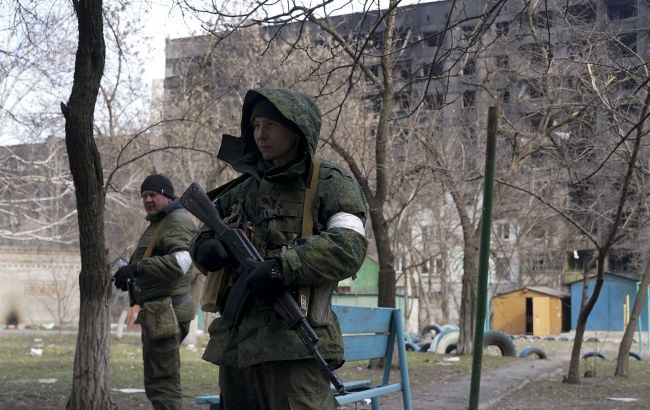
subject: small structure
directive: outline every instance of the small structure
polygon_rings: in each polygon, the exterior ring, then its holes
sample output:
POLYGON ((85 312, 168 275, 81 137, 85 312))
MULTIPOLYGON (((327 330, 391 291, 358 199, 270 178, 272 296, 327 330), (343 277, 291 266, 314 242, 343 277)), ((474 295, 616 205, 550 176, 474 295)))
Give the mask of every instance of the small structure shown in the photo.
MULTIPOLYGON (((337 292, 333 295, 332 304, 365 307, 378 307, 379 264, 375 257, 367 255, 361 267, 354 277, 343 280, 339 282, 337 292)), ((395 299, 396 307, 401 309, 404 319, 407 331, 412 332, 417 332, 419 328, 419 323, 418 319, 419 307, 418 298, 411 295, 406 295, 402 294, 398 291, 395 299)))
MULTIPOLYGON (((631 313, 637 293, 637 279, 620 273, 606 272, 604 276, 604 282, 599 297, 590 314, 586 326, 586 330, 599 330, 622 331, 628 319, 626 313, 631 313)), ((583 286, 583 281, 581 279, 568 283, 571 294, 571 328, 575 329, 580 311, 583 286)), ((591 276, 588 282, 588 298, 593 294, 596 280, 596 276, 591 276)), ((647 321, 647 301, 642 307, 640 320, 644 328, 647 321)))
POLYGON ((557 335, 563 331, 563 302, 570 294, 543 286, 530 286, 499 294, 493 297, 492 304, 492 328, 511 334, 528 334, 539 336, 557 335))

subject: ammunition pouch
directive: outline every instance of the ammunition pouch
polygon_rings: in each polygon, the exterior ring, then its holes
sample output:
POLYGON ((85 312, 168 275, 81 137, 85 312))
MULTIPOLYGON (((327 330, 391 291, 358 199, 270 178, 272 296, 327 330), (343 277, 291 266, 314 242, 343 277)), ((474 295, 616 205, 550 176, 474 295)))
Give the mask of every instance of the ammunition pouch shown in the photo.
POLYGON ((144 303, 138 315, 136 322, 145 328, 148 335, 151 339, 160 339, 172 337, 180 333, 180 329, 173 305, 172 301, 172 297, 168 296, 161 299, 149 301, 144 303))
POLYGON ((332 321, 332 315, 331 302, 334 291, 337 285, 336 283, 327 283, 329 284, 316 285, 309 287, 303 287, 299 288, 298 303, 302 310, 306 310, 308 322, 314 327, 331 325, 332 321))

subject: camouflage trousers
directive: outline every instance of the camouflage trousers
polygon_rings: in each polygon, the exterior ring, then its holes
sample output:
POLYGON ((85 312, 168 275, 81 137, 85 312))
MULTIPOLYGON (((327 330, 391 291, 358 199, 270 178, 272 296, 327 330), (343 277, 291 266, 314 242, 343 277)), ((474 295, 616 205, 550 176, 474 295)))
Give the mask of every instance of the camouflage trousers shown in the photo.
POLYGON ((155 410, 182 410, 182 393, 180 375, 180 354, 179 350, 181 342, 188 335, 190 321, 179 322, 181 332, 173 337, 153 340, 149 337, 145 326, 142 326, 142 337, 144 372, 144 380, 146 396, 151 402, 155 410))
POLYGON ((219 381, 221 404, 220 410, 239 410, 243 409, 254 410, 335 410, 338 406, 331 391, 329 381, 314 359, 301 360, 268 362, 243 368, 227 366, 220 366, 219 375, 219 381))

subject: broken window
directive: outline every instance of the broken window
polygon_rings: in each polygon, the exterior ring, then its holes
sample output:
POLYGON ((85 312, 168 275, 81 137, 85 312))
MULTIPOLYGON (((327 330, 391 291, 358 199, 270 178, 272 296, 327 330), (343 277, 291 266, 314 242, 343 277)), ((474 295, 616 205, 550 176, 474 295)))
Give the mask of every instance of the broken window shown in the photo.
POLYGON ((466 61, 464 66, 462 70, 462 74, 465 75, 474 75, 476 71, 476 60, 473 58, 468 58, 466 61))
POLYGON ((586 24, 595 22, 596 18, 596 10, 594 5, 590 2, 583 2, 568 6, 566 11, 569 18, 569 22, 582 24, 586 24))
POLYGON ((539 11, 534 14, 532 19, 535 26, 540 29, 544 29, 552 26, 551 13, 546 11, 539 11))
POLYGON ((442 41, 444 37, 444 33, 438 32, 424 32, 423 34, 425 45, 428 47, 438 47, 442 45, 442 41))
POLYGON ((424 97, 424 108, 430 110, 438 109, 442 107, 444 103, 444 96, 436 90, 434 94, 426 94, 424 97))
POLYGON ((463 34, 463 38, 466 39, 470 39, 474 31, 474 26, 470 25, 466 25, 461 27, 463 34))
POLYGON ((505 280, 510 280, 511 276, 511 271, 510 262, 508 258, 502 257, 497 257, 495 261, 495 274, 498 279, 505 280))
POLYGON ((499 99, 501 102, 506 104, 510 103, 511 99, 511 95, 509 90, 507 89, 498 89, 497 91, 499 95, 499 99))
POLYGON ((428 78, 436 78, 442 76, 442 75, 444 71, 444 66, 442 62, 435 62, 437 63, 429 64, 425 65, 425 76, 428 78))
POLYGON ((637 9, 636 0, 606 0, 607 17, 611 20, 618 20, 630 18, 637 16, 637 9))
POLYGON ((637 32, 629 32, 627 33, 622 33, 618 34, 616 40, 612 41, 610 46, 610 50, 613 55, 622 57, 627 56, 632 56, 636 53, 637 49, 637 32))
POLYGON ((465 108, 473 107, 475 105, 476 93, 474 90, 465 90, 462 95, 462 107, 465 108))
POLYGON ((496 32, 497 36, 503 35, 507 35, 509 31, 509 22, 505 21, 504 22, 500 22, 496 23, 496 32))
POLYGON ((496 65, 498 68, 502 68, 504 69, 509 67, 509 56, 507 55, 499 55, 497 56, 496 57, 496 65))

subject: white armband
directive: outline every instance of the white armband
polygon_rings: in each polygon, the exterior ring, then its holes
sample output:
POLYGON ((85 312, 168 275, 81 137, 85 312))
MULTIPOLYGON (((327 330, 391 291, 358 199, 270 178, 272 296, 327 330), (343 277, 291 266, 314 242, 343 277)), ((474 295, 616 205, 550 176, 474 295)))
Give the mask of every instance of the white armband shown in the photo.
POLYGON ((172 254, 175 258, 181 270, 183 275, 187 273, 189 270, 191 266, 192 262, 192 260, 188 251, 177 251, 172 254))
POLYGON ((327 220, 326 225, 326 230, 333 228, 342 228, 349 229, 353 230, 362 235, 365 236, 365 231, 362 220, 358 217, 352 214, 343 212, 339 212, 334 215, 327 220))

